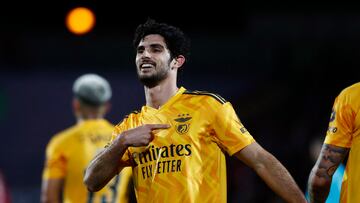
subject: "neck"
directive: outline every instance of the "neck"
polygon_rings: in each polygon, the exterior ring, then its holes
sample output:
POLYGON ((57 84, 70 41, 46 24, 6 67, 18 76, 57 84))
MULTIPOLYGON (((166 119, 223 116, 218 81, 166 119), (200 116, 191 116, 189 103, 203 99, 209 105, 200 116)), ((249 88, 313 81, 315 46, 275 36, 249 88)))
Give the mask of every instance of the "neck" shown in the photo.
POLYGON ((76 116, 77 120, 77 123, 79 123, 89 120, 93 120, 100 119, 103 117, 99 115, 91 114, 92 115, 86 114, 88 115, 78 115, 76 116))
POLYGON ((156 86, 152 87, 150 87, 144 86, 145 92, 146 101, 146 105, 157 109, 164 105, 173 95, 175 95, 178 90, 178 88, 176 84, 176 82, 172 82, 172 80, 164 80, 156 86))

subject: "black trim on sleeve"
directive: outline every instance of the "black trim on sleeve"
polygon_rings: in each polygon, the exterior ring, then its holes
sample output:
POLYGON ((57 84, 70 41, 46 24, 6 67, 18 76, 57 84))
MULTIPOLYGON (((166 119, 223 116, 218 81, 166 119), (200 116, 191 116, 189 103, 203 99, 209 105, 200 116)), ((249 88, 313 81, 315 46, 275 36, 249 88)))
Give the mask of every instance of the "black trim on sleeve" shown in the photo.
POLYGON ((212 93, 205 91, 193 91, 187 90, 182 94, 198 95, 203 95, 210 96, 214 98, 222 104, 226 103, 227 101, 219 95, 217 94, 212 93))

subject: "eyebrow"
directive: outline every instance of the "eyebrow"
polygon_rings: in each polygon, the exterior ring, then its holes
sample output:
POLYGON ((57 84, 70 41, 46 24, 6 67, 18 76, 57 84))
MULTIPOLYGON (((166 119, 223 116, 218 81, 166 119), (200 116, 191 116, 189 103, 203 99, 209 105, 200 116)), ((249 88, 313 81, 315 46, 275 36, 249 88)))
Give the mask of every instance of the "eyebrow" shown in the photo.
MULTIPOLYGON (((156 43, 148 45, 152 48, 165 48, 162 44, 156 43)), ((139 45, 137 48, 138 50, 143 49, 144 49, 145 46, 143 45, 139 45)))
POLYGON ((157 44, 151 44, 150 47, 153 48, 166 48, 161 44, 155 43, 157 44))

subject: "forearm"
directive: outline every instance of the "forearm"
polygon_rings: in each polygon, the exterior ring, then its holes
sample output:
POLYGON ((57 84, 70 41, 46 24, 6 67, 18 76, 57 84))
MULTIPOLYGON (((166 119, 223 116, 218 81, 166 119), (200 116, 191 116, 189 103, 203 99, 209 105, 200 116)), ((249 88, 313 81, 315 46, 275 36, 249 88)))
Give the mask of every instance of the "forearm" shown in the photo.
POLYGON ((88 167, 85 174, 84 181, 85 184, 90 191, 97 191, 104 187, 119 171, 120 168, 128 165, 121 163, 121 159, 123 156, 128 146, 137 147, 148 146, 149 144, 154 138, 153 130, 167 129, 171 126, 167 124, 145 124, 129 130, 124 131, 119 135, 115 138, 111 145, 103 150, 99 155, 95 157, 88 167))
POLYGON ((61 198, 60 194, 54 195, 52 196, 51 194, 45 193, 47 194, 41 194, 40 202, 43 203, 61 203, 62 201, 61 202, 61 198))
POLYGON ((87 169, 84 178, 84 182, 88 189, 90 191, 94 192, 99 190, 105 186, 119 171, 120 166, 121 168, 120 160, 128 147, 119 138, 118 142, 113 142, 110 146, 106 148, 98 155, 92 160, 87 169))
POLYGON ((302 192, 299 188, 294 180, 289 173, 281 163, 272 155, 266 152, 262 157, 262 162, 253 168, 256 172, 265 182, 270 188, 287 202, 297 202, 295 203, 303 202, 307 202, 302 192))
POLYGON ((43 180, 41 190, 41 195, 40 202, 43 203, 61 203, 62 201, 62 194, 64 183, 64 179, 60 178, 61 179, 47 179, 43 180))
POLYGON ((51 199, 41 198, 41 203, 61 203, 62 202, 60 198, 56 199, 51 199))
POLYGON ((308 187, 309 201, 312 203, 316 203, 325 202, 329 193, 331 184, 331 176, 330 178, 326 177, 322 177, 318 175, 322 173, 320 173, 315 170, 317 169, 313 169, 310 175, 310 177, 308 183, 308 187))
POLYGON ((332 145, 324 144, 322 148, 321 152, 317 161, 311 172, 310 177, 308 183, 309 197, 310 195, 310 202, 325 202, 329 193, 333 174, 334 174, 339 165, 348 153, 349 149, 332 145))

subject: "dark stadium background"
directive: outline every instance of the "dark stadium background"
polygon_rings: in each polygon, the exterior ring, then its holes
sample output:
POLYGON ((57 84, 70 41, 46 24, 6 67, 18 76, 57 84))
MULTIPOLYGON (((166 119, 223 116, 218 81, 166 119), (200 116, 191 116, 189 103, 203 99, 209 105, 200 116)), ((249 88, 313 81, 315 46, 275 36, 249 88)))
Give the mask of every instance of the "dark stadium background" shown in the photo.
MULTIPOLYGON (((313 163, 309 155, 309 144, 313 138, 325 135, 333 101, 342 88, 359 81, 360 49, 360 10, 352 5, 325 4, 267 5, 261 4, 250 6, 214 2, 195 6, 187 2, 159 5, 148 2, 120 3, 99 1, 37 1, 4 3, 0 8, 0 167, 5 175, 10 188, 13 202, 38 202, 45 147, 51 136, 75 122, 71 109, 71 86, 75 78, 82 74, 91 72, 101 74, 109 80, 113 88, 112 110, 107 117, 113 124, 121 121, 124 115, 139 108, 144 102, 143 88, 136 78, 132 45, 133 32, 138 23, 143 23, 148 16, 160 21, 178 26, 184 30, 192 40, 192 50, 191 57, 180 77, 179 85, 194 90, 206 90, 217 93, 232 103, 243 123, 261 145, 276 156, 287 167, 303 191, 313 163), (64 23, 66 12, 77 6, 85 6, 94 10, 97 17, 95 29, 85 36, 75 36, 66 30, 64 23)), ((228 202, 279 202, 278 198, 251 170, 235 159, 228 157, 228 202)))

